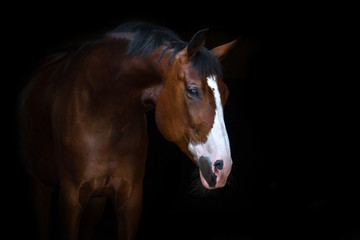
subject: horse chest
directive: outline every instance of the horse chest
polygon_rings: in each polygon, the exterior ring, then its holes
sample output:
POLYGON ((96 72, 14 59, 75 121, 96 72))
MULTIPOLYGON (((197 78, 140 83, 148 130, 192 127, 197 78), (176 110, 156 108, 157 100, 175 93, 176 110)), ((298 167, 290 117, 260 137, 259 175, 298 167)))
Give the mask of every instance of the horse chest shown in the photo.
POLYGON ((68 169, 72 169, 73 176, 77 179, 88 182, 95 181, 91 184, 93 189, 106 189, 111 181, 111 177, 105 181, 108 176, 119 177, 126 179, 134 179, 138 177, 138 174, 144 171, 145 162, 147 150, 148 138, 146 130, 146 122, 144 117, 120 129, 109 125, 108 130, 102 130, 98 127, 96 131, 83 131, 80 139, 72 142, 70 153, 76 152, 74 154, 70 154, 69 158, 58 159, 64 162, 68 169))
POLYGON ((113 198, 115 193, 121 191, 121 196, 126 197, 131 184, 132 183, 124 178, 120 177, 116 177, 108 175, 104 176, 100 176, 87 181, 82 184, 79 190, 79 197, 80 203, 83 199, 87 199, 89 197, 106 197, 113 198))

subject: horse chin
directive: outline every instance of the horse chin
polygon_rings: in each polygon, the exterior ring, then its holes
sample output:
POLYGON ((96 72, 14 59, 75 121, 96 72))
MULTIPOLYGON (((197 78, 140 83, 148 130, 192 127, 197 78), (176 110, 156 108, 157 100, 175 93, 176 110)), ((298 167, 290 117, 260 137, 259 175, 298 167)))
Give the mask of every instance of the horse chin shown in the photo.
MULTIPOLYGON (((211 181, 210 179, 210 185, 204 176, 203 175, 201 169, 199 169, 200 175, 200 177, 202 184, 206 189, 213 190, 215 189, 224 187, 226 183, 226 180, 224 180, 216 175, 213 177, 216 178, 211 181)), ((208 176, 207 178, 209 179, 208 176)))

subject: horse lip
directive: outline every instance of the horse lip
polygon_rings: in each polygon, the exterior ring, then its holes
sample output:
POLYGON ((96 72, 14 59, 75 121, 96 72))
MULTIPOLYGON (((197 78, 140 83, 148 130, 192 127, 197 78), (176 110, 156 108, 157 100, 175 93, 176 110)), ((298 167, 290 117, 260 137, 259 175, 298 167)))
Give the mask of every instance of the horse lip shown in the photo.
POLYGON ((212 167, 211 162, 208 157, 201 156, 199 159, 199 166, 201 173, 203 177, 206 181, 209 186, 209 187, 214 188, 216 184, 217 177, 213 171, 212 172, 212 167))

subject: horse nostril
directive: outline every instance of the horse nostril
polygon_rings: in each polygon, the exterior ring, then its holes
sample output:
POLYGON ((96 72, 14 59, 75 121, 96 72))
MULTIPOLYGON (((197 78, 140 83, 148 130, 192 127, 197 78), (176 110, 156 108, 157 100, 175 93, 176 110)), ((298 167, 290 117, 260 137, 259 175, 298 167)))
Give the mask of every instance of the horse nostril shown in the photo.
POLYGON ((216 160, 214 164, 214 165, 218 170, 222 170, 223 168, 223 160, 216 160))

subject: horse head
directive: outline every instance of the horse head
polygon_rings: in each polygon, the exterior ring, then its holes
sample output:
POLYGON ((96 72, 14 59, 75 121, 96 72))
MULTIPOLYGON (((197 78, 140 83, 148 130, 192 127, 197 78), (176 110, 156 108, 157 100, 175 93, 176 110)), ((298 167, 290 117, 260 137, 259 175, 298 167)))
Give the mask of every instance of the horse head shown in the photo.
POLYGON ((207 29, 198 32, 193 36, 190 42, 180 47, 182 45, 170 44, 163 52, 163 56, 168 55, 165 59, 169 59, 162 90, 159 94, 156 105, 156 122, 159 129, 163 136, 168 140, 175 143, 200 169, 200 175, 203 186, 208 189, 213 189, 223 187, 231 170, 232 162, 229 140, 225 125, 223 109, 228 97, 229 91, 222 79, 219 61, 228 51, 235 42, 235 41, 216 47, 211 50, 207 50, 204 46, 207 29))

